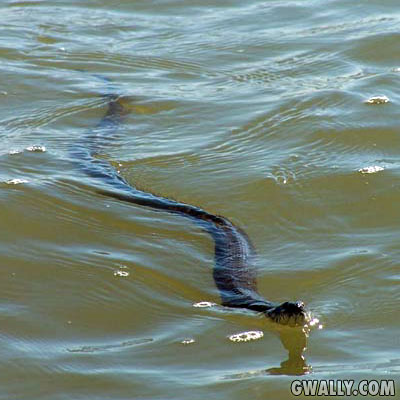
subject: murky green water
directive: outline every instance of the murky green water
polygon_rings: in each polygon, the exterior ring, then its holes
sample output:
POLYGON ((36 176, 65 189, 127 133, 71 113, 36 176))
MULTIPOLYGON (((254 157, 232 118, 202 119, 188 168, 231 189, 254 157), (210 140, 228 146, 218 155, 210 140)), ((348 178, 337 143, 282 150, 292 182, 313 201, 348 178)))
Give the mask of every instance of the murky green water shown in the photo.
POLYGON ((4 0, 0 6, 0 200, 1 239, 0 244, 0 397, 6 399, 290 399, 291 374, 311 373, 312 379, 397 379, 400 371, 399 335, 400 193, 399 89, 400 85, 399 37, 400 9, 398 1, 216 1, 111 1, 4 0), (301 360, 306 338, 299 330, 276 327, 252 312, 233 312, 222 307, 196 308, 192 304, 202 301, 220 302, 212 277, 213 245, 208 235, 185 219, 127 204, 96 194, 91 180, 75 167, 68 150, 105 113, 104 82, 93 74, 110 77, 116 91, 128 99, 130 111, 116 141, 105 146, 104 154, 132 185, 199 206, 225 216, 246 230, 258 251, 259 291, 272 301, 302 299, 324 327, 312 330, 301 360), (227 336, 249 330, 263 330, 264 338, 247 343, 232 343, 227 336), (367 105, 368 98, 385 95, 389 103, 367 105), (46 147, 46 152, 25 150, 34 145, 46 147))

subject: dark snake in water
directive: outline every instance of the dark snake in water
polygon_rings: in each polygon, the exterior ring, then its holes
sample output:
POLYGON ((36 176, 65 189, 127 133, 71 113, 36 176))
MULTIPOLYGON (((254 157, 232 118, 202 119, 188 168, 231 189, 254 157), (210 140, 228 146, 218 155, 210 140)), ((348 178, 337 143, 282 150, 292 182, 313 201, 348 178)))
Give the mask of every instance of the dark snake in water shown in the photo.
POLYGON ((112 133, 116 131, 120 125, 127 110, 121 97, 113 94, 106 94, 108 109, 105 115, 92 133, 85 135, 82 142, 74 147, 71 151, 73 158, 87 175, 100 181, 103 187, 108 185, 109 189, 98 189, 97 192, 119 200, 179 215, 190 219, 199 225, 210 234, 214 241, 215 247, 215 263, 213 271, 213 276, 221 297, 223 306, 248 309, 263 313, 273 321, 291 326, 304 324, 307 314, 302 302, 294 302, 274 303, 263 298, 257 291, 256 276, 252 261, 254 251, 248 236, 225 217, 212 214, 200 208, 142 191, 129 185, 108 162, 97 157, 99 147, 112 138, 112 133))

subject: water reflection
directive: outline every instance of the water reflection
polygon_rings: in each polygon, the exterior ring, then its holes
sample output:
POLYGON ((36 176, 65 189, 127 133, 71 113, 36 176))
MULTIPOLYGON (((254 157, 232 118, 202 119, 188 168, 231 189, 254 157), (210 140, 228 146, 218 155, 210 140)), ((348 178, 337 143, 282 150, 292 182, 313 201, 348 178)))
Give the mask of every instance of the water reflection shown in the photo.
POLYGON ((282 362, 279 367, 275 367, 265 370, 266 373, 273 375, 304 375, 310 373, 312 368, 307 362, 303 354, 307 347, 307 341, 308 335, 303 328, 289 328, 285 329, 283 328, 278 332, 283 345, 288 352, 288 359, 282 362))
POLYGON ((248 371, 235 374, 225 375, 224 379, 243 379, 256 376, 269 375, 282 375, 297 376, 309 374, 313 368, 307 362, 303 354, 307 348, 308 331, 309 327, 297 327, 295 328, 282 326, 272 327, 272 332, 278 334, 284 347, 288 352, 288 356, 287 360, 281 362, 280 367, 273 367, 266 369, 248 371))

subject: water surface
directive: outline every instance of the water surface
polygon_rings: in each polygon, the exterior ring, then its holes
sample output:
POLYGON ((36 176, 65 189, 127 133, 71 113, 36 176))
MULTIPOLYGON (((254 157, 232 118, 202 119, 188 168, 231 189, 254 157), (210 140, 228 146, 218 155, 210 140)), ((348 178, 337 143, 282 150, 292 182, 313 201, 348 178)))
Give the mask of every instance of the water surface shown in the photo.
POLYGON ((400 237, 399 101, 400 64, 398 58, 400 11, 398 2, 292 1, 110 1, 4 0, 0 6, 0 135, 1 302, 0 393, 3 399, 243 399, 292 398, 290 384, 296 373, 317 379, 394 379, 400 372, 398 329, 400 237), (220 302, 212 277, 213 245, 209 236, 186 219, 127 204, 96 194, 93 181, 75 166, 69 149, 102 118, 106 109, 105 84, 96 74, 110 78, 114 91, 125 97, 130 111, 114 141, 105 144, 102 155, 134 186, 198 206, 226 217, 246 230, 256 247, 259 291, 273 301, 302 299, 324 327, 312 330, 308 340, 298 330, 278 328, 252 312, 233 312, 219 307, 197 308, 192 305, 199 301, 220 302), (231 343, 229 335, 250 330, 264 331, 263 339, 246 343, 231 343), (390 102, 367 105, 367 99, 385 95, 390 102))

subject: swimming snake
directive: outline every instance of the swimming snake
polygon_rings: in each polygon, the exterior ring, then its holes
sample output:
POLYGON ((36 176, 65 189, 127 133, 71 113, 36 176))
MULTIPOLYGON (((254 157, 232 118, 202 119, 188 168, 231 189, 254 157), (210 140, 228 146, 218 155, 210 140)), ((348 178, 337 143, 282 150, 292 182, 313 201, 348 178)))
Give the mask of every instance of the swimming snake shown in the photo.
POLYGON ((120 126, 124 117, 127 113, 123 98, 113 94, 106 94, 107 104, 107 111, 95 129, 90 133, 84 135, 79 143, 71 150, 72 156, 82 170, 89 176, 98 180, 102 188, 97 190, 98 193, 126 202, 179 215, 191 220, 209 233, 214 242, 215 263, 213 270, 213 277, 220 294, 223 306, 248 309, 264 313, 269 318, 278 323, 292 325, 302 325, 305 320, 306 314, 303 302, 294 302, 274 303, 263 298, 257 291, 256 274, 252 263, 255 253, 250 240, 245 232, 224 217, 212 214, 198 207, 159 196, 143 191, 131 186, 108 162, 98 157, 98 149, 109 141, 120 126))

